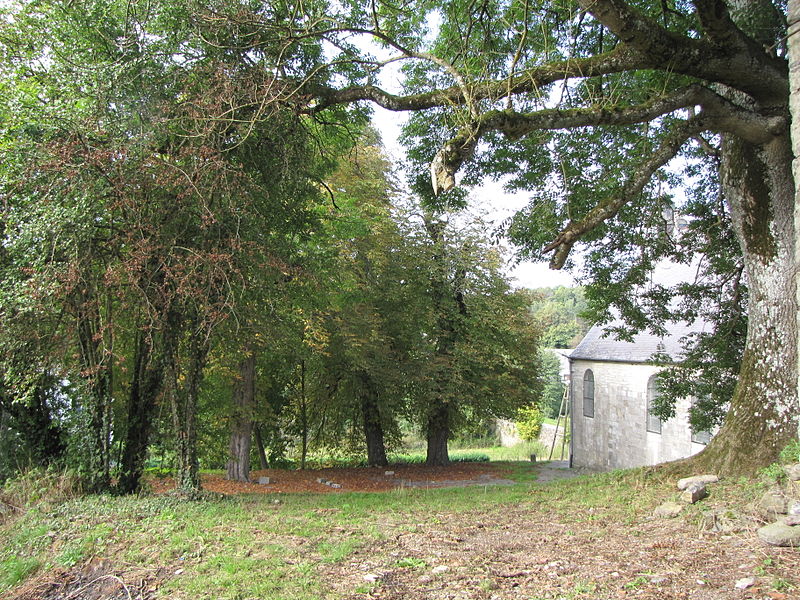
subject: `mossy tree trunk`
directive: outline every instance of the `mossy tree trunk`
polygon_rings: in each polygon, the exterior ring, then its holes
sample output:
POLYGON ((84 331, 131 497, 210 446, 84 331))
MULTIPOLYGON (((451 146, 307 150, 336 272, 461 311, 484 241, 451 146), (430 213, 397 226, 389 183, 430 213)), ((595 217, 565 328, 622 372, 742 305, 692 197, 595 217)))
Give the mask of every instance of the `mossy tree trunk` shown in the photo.
POLYGON ((781 450, 797 435, 800 416, 800 404, 798 400, 797 267, 795 252, 795 189, 791 171, 792 157, 788 133, 765 145, 755 146, 733 137, 726 138, 723 145, 722 184, 745 260, 749 291, 747 339, 739 378, 730 409, 723 426, 704 451, 691 461, 694 465, 727 474, 751 474, 759 468, 776 460, 781 450))

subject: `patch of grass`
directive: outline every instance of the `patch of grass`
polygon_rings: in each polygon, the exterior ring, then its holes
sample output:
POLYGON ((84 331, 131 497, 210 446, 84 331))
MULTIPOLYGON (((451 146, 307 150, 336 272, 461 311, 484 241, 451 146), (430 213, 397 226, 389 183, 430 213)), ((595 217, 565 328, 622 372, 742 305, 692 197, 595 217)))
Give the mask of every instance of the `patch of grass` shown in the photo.
POLYGON ((395 565, 402 568, 421 569, 427 567, 427 562, 421 558, 411 557, 406 557, 399 560, 395 565))
POLYGON ((359 544, 357 540, 350 539, 339 541, 324 541, 318 545, 318 551, 322 558, 323 562, 333 563, 340 562, 352 554, 359 544))
POLYGON ((0 561, 0 592, 5 591, 20 583, 37 570, 41 564, 37 559, 29 557, 23 557, 13 556, 0 561))

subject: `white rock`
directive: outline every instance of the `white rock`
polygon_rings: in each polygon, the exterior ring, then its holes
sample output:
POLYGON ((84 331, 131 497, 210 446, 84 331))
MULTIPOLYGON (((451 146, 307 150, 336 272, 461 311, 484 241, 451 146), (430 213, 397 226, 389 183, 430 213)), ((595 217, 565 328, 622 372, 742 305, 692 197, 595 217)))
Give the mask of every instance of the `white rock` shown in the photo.
POLYGON ((433 574, 440 574, 444 573, 448 571, 450 567, 445 565, 440 565, 433 568, 432 571, 433 574))
POLYGON ((735 582, 735 589, 745 590, 751 587, 755 584, 755 578, 751 577, 740 579, 735 582))
POLYGON ((382 577, 378 574, 373 573, 369 573, 363 576, 364 581, 366 581, 372 583, 379 581, 382 577))

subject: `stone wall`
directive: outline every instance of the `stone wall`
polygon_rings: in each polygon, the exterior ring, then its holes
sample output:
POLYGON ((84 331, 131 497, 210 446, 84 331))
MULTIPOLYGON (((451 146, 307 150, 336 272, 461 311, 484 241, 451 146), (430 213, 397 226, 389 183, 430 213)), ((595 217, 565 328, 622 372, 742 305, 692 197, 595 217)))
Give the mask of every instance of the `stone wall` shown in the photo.
POLYGON ((660 368, 654 365, 580 360, 573 360, 571 364, 571 390, 573 425, 573 466, 601 470, 636 467, 670 461, 692 455, 703 448, 702 444, 691 442, 692 434, 688 423, 689 399, 680 401, 676 407, 676 416, 662 423, 661 433, 647 432, 647 382, 660 368), (591 369, 594 376, 594 417, 583 416, 583 382, 586 369, 591 369))

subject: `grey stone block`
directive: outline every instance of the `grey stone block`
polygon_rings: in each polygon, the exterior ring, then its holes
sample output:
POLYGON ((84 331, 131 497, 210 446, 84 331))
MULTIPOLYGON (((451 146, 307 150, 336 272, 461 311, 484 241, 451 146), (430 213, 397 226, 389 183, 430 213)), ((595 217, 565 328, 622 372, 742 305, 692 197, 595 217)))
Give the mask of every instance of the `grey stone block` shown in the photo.
POLYGON ((684 489, 680 497, 681 501, 691 504, 693 504, 703 499, 708 496, 708 492, 704 483, 694 482, 684 489))
POLYGON ((263 485, 267 485, 271 483, 271 481, 270 477, 259 477, 258 480, 258 484, 263 485))
POLYGON ((675 502, 667 502, 655 508, 654 516, 660 518, 675 518, 683 511, 684 507, 683 505, 675 502))
POLYGON ((800 463, 796 463, 796 464, 784 466, 784 470, 789 480, 792 481, 800 481, 800 463))
POLYGON ((694 476, 681 479, 676 483, 679 490, 686 490, 690 485, 699 483, 705 485, 718 482, 720 477, 712 474, 705 474, 703 475, 694 476))
POLYGON ((756 505, 757 512, 764 517, 770 519, 774 519, 778 515, 787 513, 787 500, 780 492, 772 490, 767 492, 761 497, 756 505))
POLYGON ((796 526, 790 526, 780 522, 776 522, 762 527, 758 531, 758 535, 761 540, 770 545, 785 547, 800 547, 800 527, 796 526))
POLYGON ((336 489, 340 489, 342 486, 339 484, 335 483, 331 483, 330 486, 332 488, 336 489))

